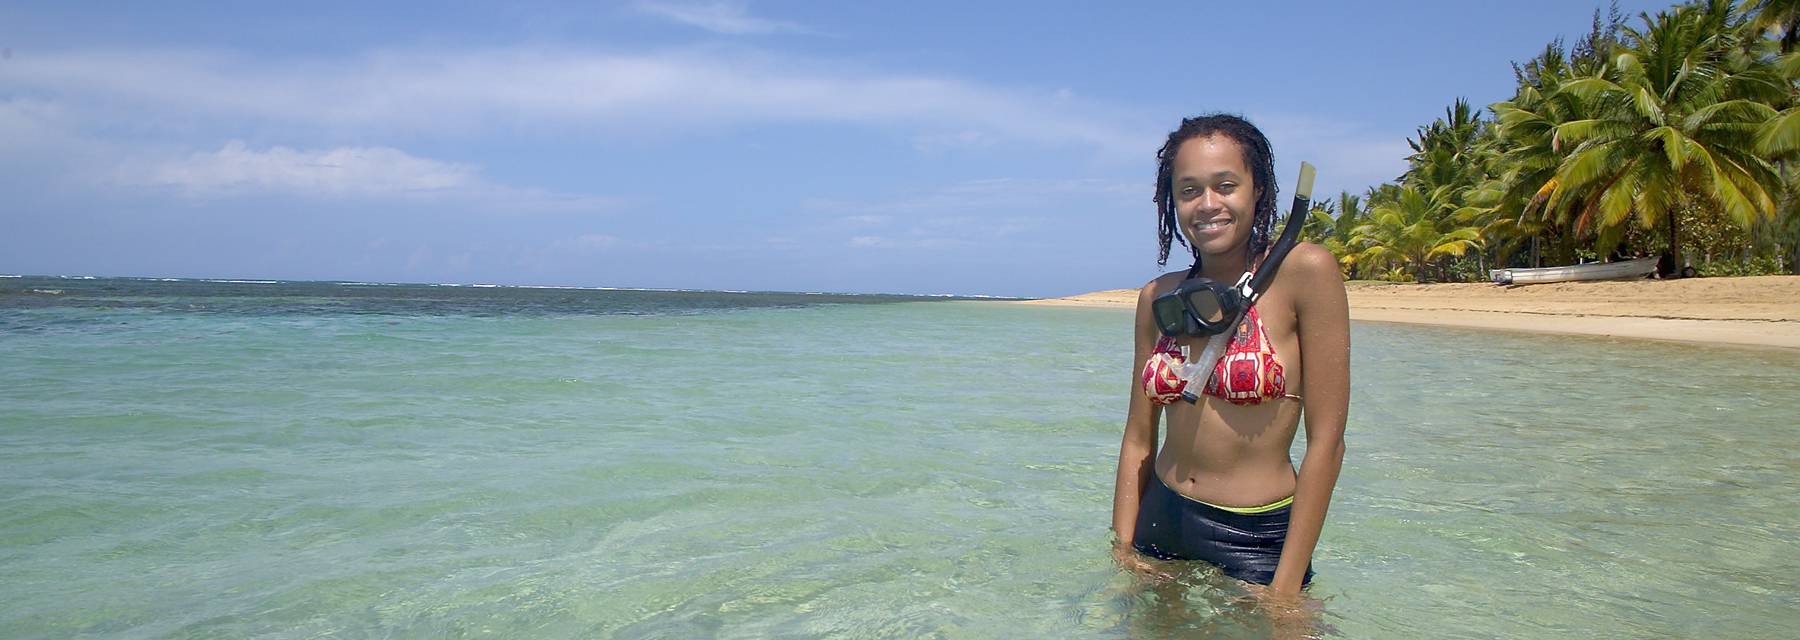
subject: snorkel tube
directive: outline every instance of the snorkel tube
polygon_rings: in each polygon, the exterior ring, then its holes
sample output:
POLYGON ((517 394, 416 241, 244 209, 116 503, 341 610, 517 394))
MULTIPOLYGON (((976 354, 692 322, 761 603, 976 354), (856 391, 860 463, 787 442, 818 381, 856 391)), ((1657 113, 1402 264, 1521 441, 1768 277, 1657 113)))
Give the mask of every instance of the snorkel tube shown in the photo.
POLYGON ((1246 300, 1245 310, 1259 298, 1273 279, 1282 261, 1297 243, 1304 220, 1310 209, 1310 196, 1316 174, 1315 166, 1303 161, 1289 217, 1281 235, 1271 248, 1262 266, 1241 291, 1246 300))
POLYGON ((1235 328, 1247 311, 1261 296, 1275 276, 1282 261, 1297 243, 1304 220, 1310 208, 1310 197, 1316 172, 1313 165, 1303 160, 1290 214, 1281 234, 1254 275, 1247 274, 1238 281, 1236 290, 1242 301, 1228 326, 1234 328, 1209 337, 1199 359, 1188 359, 1179 372, 1183 382, 1181 398, 1191 404, 1198 403, 1201 389, 1195 383, 1204 384, 1204 376, 1210 375, 1223 351, 1236 334, 1235 328))

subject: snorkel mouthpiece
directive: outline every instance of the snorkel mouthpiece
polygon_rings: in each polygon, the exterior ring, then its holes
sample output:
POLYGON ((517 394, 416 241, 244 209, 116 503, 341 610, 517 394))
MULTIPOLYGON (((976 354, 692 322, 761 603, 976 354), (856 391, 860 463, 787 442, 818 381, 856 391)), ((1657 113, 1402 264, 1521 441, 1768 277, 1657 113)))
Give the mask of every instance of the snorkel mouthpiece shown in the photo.
POLYGON ((1201 375, 1211 372, 1226 346, 1235 334, 1235 331, 1213 335, 1209 338, 1199 358, 1188 361, 1182 368, 1181 377, 1184 382, 1180 398, 1191 405, 1197 403, 1200 398, 1201 385, 1205 379, 1201 375))
POLYGON ((1316 170, 1314 166, 1304 160, 1301 164, 1301 172, 1295 192, 1296 201, 1305 200, 1310 202, 1310 194, 1312 193, 1313 185, 1316 174, 1316 170))

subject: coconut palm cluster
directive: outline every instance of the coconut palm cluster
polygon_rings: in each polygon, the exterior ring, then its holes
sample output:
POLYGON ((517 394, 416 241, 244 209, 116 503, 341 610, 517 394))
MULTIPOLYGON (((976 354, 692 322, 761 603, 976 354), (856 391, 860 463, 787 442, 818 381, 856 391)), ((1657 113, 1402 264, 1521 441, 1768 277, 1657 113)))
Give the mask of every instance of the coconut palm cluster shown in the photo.
POLYGON ((1517 85, 1511 98, 1479 110, 1458 98, 1432 123, 1418 128, 1405 174, 1356 196, 1348 193, 1316 203, 1304 235, 1333 250, 1349 278, 1412 281, 1484 281, 1488 268, 1543 266, 1632 257, 1661 256, 1664 273, 1714 275, 1800 273, 1800 14, 1800 0, 1762 0, 1739 4, 1724 0, 1702 0, 1627 19, 1614 9, 1595 15, 1590 32, 1570 46, 1554 40, 1532 59, 1513 65, 1517 85))

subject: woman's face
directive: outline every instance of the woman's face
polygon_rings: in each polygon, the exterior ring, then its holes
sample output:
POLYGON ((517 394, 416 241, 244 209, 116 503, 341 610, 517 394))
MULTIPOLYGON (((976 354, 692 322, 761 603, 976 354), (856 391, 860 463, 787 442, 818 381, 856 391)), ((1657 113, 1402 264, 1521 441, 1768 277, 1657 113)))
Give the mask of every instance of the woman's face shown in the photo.
POLYGON ((1229 136, 1216 134, 1187 140, 1179 146, 1172 165, 1172 195, 1176 204, 1177 222, 1191 245, 1204 257, 1228 256, 1246 251, 1255 215, 1256 189, 1241 146, 1229 136))

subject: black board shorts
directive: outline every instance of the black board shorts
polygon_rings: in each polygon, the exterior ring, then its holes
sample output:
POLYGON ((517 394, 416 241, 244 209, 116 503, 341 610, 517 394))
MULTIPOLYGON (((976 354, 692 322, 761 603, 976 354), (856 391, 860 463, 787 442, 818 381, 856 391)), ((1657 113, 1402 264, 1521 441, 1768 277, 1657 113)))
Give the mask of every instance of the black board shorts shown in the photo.
MULTIPOLYGON (((1240 580, 1267 585, 1273 581, 1287 533, 1291 504, 1252 514, 1238 513, 1180 495, 1158 478, 1145 493, 1140 504, 1133 545, 1141 553, 1161 560, 1200 560, 1216 565, 1227 575, 1240 580)), ((1309 584, 1314 574, 1309 565, 1302 584, 1309 584)))

